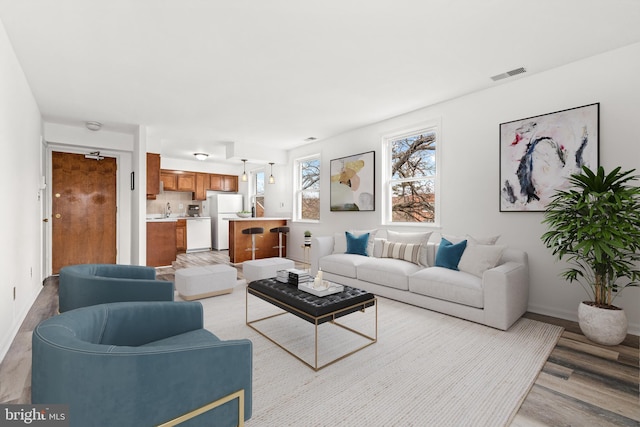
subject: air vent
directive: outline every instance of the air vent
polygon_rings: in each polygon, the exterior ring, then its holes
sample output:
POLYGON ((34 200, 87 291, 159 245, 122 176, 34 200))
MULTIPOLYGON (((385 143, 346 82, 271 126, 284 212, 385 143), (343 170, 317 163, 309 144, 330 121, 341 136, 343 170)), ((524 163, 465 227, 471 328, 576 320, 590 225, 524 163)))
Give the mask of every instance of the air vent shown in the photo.
POLYGON ((309 137, 304 140, 306 142, 311 142, 317 140, 317 138, 315 137, 309 137))
POLYGON ((494 81, 502 80, 503 79, 517 75, 521 74, 526 72, 526 69, 524 67, 520 67, 497 75, 492 76, 491 79, 494 81))

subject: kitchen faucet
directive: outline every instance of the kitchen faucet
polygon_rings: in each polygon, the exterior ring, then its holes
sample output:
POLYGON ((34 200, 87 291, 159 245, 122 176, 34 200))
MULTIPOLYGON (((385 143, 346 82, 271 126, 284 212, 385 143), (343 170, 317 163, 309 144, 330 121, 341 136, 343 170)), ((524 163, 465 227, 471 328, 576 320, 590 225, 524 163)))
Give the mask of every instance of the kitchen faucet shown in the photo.
POLYGON ((166 206, 165 217, 170 217, 171 213, 171 207, 169 202, 167 202, 166 206))

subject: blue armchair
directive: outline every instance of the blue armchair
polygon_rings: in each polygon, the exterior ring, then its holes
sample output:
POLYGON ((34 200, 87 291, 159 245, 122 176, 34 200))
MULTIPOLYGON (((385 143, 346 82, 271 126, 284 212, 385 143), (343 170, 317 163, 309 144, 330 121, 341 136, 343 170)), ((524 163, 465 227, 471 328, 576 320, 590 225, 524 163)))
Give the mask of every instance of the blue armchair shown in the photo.
POLYGON ((252 414, 252 342, 246 339, 222 341, 203 327, 203 311, 200 302, 123 302, 91 306, 70 311, 43 321, 34 330, 32 340, 32 404, 68 404, 70 426, 136 426, 175 425, 184 421, 184 426, 241 426, 252 414))
POLYGON ((60 270, 59 285, 59 309, 60 313, 81 307, 106 303, 130 301, 174 301, 174 289, 173 282, 156 280, 156 272, 154 267, 114 264, 82 264, 64 267, 60 270))

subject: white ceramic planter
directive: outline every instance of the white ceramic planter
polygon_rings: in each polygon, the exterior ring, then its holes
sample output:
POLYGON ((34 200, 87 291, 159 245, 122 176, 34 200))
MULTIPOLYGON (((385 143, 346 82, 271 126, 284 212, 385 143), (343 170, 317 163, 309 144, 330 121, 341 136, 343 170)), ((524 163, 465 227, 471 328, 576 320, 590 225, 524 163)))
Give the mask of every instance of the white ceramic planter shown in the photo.
POLYGON ((578 312, 579 326, 586 337, 597 343, 605 345, 616 345, 621 343, 626 337, 628 325, 628 321, 624 310, 612 310, 595 307, 584 303, 580 303, 578 312))

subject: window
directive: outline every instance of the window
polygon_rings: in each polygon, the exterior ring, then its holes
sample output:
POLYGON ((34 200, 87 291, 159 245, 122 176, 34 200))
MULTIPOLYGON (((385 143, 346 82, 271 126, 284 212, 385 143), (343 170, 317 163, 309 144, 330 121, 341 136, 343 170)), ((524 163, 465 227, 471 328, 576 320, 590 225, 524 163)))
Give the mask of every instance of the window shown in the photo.
POLYGON ((385 138, 386 169, 385 204, 386 223, 427 223, 434 224, 438 222, 437 186, 437 126, 432 126, 407 133, 395 135, 385 138))
POLYGON ((320 218, 320 155, 315 155, 295 160, 294 164, 295 166, 294 179, 295 191, 294 210, 295 220, 301 220, 318 221, 320 218))
POLYGON ((254 193, 252 197, 252 203, 255 210, 255 217, 264 217, 264 208, 265 200, 264 196, 265 190, 265 174, 264 170, 258 170, 253 173, 253 185, 254 193))

